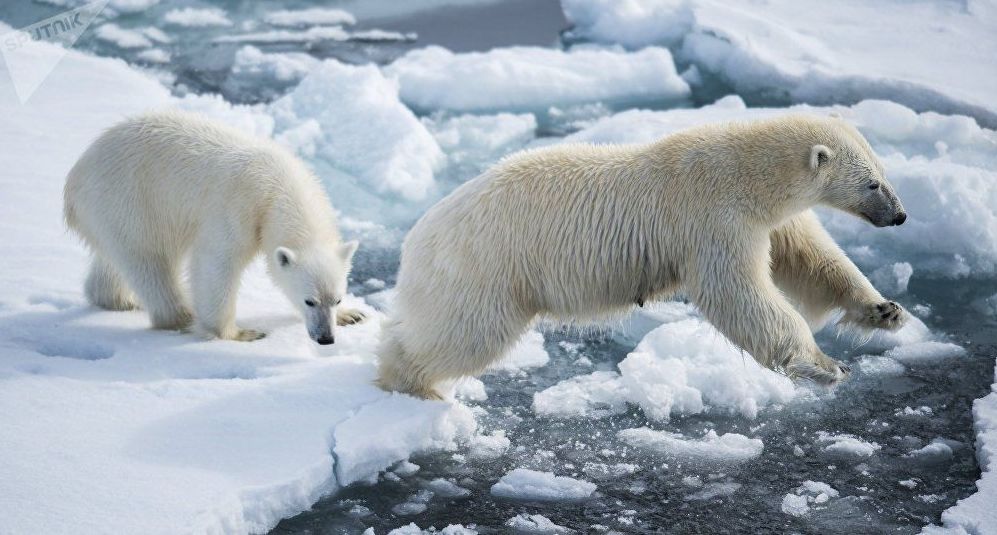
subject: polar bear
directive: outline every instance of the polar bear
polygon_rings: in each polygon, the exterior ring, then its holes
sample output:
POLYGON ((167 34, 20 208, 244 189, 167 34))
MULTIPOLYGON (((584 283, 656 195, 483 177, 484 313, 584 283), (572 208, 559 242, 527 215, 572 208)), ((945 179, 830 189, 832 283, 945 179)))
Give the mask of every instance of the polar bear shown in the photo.
POLYGON ((339 325, 359 322, 364 316, 358 311, 336 308, 346 290, 346 281, 357 242, 342 242, 330 201, 314 175, 292 154, 268 140, 257 139, 189 113, 165 110, 129 119, 107 130, 85 152, 68 174, 64 192, 64 215, 68 226, 82 238, 94 254, 84 290, 91 304, 111 310, 127 310, 140 305, 148 311, 154 329, 184 329, 193 322, 196 331, 208 337, 245 341, 260 339, 264 334, 235 326, 235 299, 242 271, 262 249, 267 255, 267 268, 273 280, 305 318, 310 337, 321 345, 335 342, 331 316, 339 325), (180 286, 182 262, 189 255, 190 300, 180 286))
POLYGON ((808 322, 817 323, 835 308, 845 311, 844 321, 866 328, 897 329, 906 318, 902 307, 883 298, 827 234, 810 208, 825 204, 861 217, 876 226, 900 225, 907 217, 874 152, 859 132, 841 119, 794 115, 756 122, 701 126, 643 145, 561 145, 514 154, 454 191, 425 214, 404 240, 393 317, 387 322, 380 349, 379 386, 428 398, 440 397, 434 385, 443 380, 481 372, 523 334, 538 315, 572 322, 596 320, 683 290, 719 331, 767 367, 825 385, 843 380, 848 369, 823 353, 815 342, 808 322))

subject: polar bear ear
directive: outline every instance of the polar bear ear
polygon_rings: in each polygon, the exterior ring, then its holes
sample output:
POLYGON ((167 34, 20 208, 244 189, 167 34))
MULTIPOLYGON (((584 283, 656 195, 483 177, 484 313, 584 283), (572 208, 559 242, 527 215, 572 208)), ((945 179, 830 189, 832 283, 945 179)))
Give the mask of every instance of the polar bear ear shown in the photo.
POLYGON ((810 165, 811 169, 816 171, 820 167, 827 164, 834 155, 834 152, 828 147, 824 145, 818 144, 812 147, 810 157, 810 165))
POLYGON ((274 259, 277 265, 281 267, 286 267, 292 264, 296 261, 296 255, 289 249, 285 247, 278 247, 274 252, 274 259))
POLYGON ((349 263, 351 260, 359 245, 359 242, 355 240, 351 240, 342 244, 340 247, 340 255, 344 263, 349 263))

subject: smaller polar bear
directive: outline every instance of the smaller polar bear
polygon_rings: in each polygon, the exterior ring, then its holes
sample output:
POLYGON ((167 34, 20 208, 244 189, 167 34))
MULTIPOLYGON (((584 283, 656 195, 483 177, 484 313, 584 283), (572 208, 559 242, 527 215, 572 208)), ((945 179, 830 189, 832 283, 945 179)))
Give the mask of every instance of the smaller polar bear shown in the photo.
POLYGON ((252 137, 186 112, 156 112, 127 120, 106 131, 84 153, 68 175, 64 193, 64 216, 69 227, 81 236, 94 254, 84 294, 93 305, 112 310, 128 310, 140 305, 148 311, 154 329, 185 329, 192 323, 201 335, 251 342, 264 334, 235 326, 235 300, 242 271, 261 250, 266 253, 268 270, 273 280, 305 318, 310 338, 323 345, 335 342, 331 317, 340 325, 362 321, 362 313, 337 307, 346 291, 346 281, 357 242, 342 242, 328 197, 312 173, 298 159, 274 143, 252 137), (190 300, 181 287, 181 263, 189 253, 190 300))
POLYGON ((394 314, 381 341, 379 383, 383 388, 438 398, 437 382, 482 371, 516 341, 538 315, 575 322, 601 318, 683 289, 713 326, 765 366, 830 385, 844 378, 848 369, 823 353, 814 340, 807 319, 816 324, 834 308, 845 311, 844 321, 865 328, 897 329, 905 319, 903 308, 883 298, 829 236, 810 208, 826 204, 881 226, 902 224, 907 216, 871 147, 856 129, 840 119, 795 115, 757 122, 699 127, 641 145, 563 145, 515 154, 462 186, 429 210, 410 232, 403 245, 394 314))

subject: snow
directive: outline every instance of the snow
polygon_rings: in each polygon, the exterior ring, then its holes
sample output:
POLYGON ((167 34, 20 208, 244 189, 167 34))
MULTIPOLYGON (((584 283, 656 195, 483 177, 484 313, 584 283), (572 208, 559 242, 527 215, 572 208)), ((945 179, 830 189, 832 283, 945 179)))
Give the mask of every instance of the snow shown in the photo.
POLYGON ((846 460, 853 460, 871 457, 873 455, 883 447, 874 442, 864 440, 851 434, 831 434, 824 431, 818 431, 818 444, 825 444, 822 449, 825 454, 832 458, 846 460))
POLYGON ((521 468, 517 468, 505 474, 491 489, 491 494, 497 497, 514 500, 531 501, 579 501, 589 498, 595 491, 597 487, 593 483, 564 476, 557 476, 549 472, 542 472, 521 468))
MULTIPOLYGON (((261 107, 234 107, 206 96, 174 100, 164 87, 118 60, 94 57, 39 42, 30 52, 40 59, 67 54, 26 105, 18 104, 7 76, 0 76, 0 113, 4 118, 0 164, 9 172, 0 184, 6 220, 0 252, 9 260, 0 265, 0 384, 0 447, 5 452, 0 467, 0 517, 9 532, 77 533, 82 532, 263 532, 349 482, 368 478, 422 449, 453 448, 473 435, 476 425, 470 410, 454 403, 420 401, 374 388, 374 354, 381 316, 352 296, 346 304, 368 311, 369 322, 337 330, 337 345, 320 348, 309 341, 296 313, 271 284, 260 262, 254 263, 244 276, 237 313, 242 324, 269 332, 267 338, 251 344, 197 339, 182 333, 150 331, 144 312, 102 312, 85 306, 81 291, 88 255, 64 229, 61 215, 61 190, 65 174, 85 147, 100 131, 127 116, 150 108, 179 105, 224 115, 249 131, 273 129, 273 121, 261 107), (58 515, 38 503, 57 504, 58 515), (106 98, 108 87, 114 87, 114 99, 106 98)), ((423 128, 413 116, 410 125, 423 128)))
POLYGON ((268 24, 274 26, 284 26, 288 27, 320 25, 352 25, 356 23, 355 17, 347 11, 331 8, 308 8, 297 10, 281 10, 268 13, 262 19, 268 24))
POLYGON ((202 9, 194 8, 172 9, 163 16, 164 22, 174 25, 193 28, 216 26, 228 26, 232 25, 224 10, 216 8, 206 8, 202 9))
POLYGON ((990 127, 997 127, 997 100, 993 99, 992 88, 997 87, 997 70, 984 68, 997 48, 997 34, 992 30, 997 19, 997 9, 989 2, 948 3, 923 1, 870 3, 852 0, 832 4, 773 0, 738 6, 716 0, 561 0, 564 13, 573 24, 572 37, 608 43, 619 43, 634 50, 649 45, 669 46, 680 63, 693 65, 701 77, 708 76, 761 103, 811 103, 854 102, 869 98, 888 98, 916 109, 971 115, 990 127))
POLYGON ((653 103, 659 105, 684 101, 689 95, 688 84, 677 75, 670 53, 663 48, 649 48, 636 52, 599 49, 574 49, 567 52, 555 49, 524 47, 499 48, 486 52, 454 53, 437 45, 411 51, 385 68, 385 73, 399 79, 402 101, 419 111, 444 110, 463 112, 516 111, 542 111, 549 107, 601 102, 617 105, 653 103))
POLYGON ((434 172, 443 162, 444 156, 436 141, 414 114, 399 101, 397 85, 372 65, 354 66, 327 59, 314 69, 288 94, 272 104, 269 111, 277 121, 277 135, 315 120, 319 129, 314 134, 314 142, 318 148, 316 156, 335 168, 354 177, 353 181, 345 179, 333 189, 334 204, 340 207, 351 205, 367 218, 376 221, 384 219, 382 197, 416 201, 425 199, 434 185, 434 172), (344 197, 350 198, 352 202, 338 202, 344 197))
POLYGON ((275 53, 266 53, 251 45, 243 45, 236 53, 225 84, 227 90, 236 94, 241 94, 259 86, 281 90, 295 84, 320 65, 321 61, 308 54, 295 52, 275 53))
POLYGON ((762 439, 753 439, 737 433, 727 433, 720 435, 710 429, 702 438, 696 439, 687 438, 680 434, 643 427, 618 431, 618 438, 632 446, 658 453, 676 457, 685 460, 723 462, 731 463, 748 461, 761 455, 764 446, 762 439))
POLYGON ((566 380, 535 394, 533 408, 538 414, 558 417, 603 416, 625 411, 627 403, 639 406, 649 418, 666 422, 672 415, 695 414, 710 411, 738 414, 755 419, 764 407, 788 402, 796 396, 796 390, 791 380, 758 364, 752 357, 736 348, 704 320, 688 318, 663 324, 647 334, 637 347, 618 365, 619 373, 600 371, 566 380))

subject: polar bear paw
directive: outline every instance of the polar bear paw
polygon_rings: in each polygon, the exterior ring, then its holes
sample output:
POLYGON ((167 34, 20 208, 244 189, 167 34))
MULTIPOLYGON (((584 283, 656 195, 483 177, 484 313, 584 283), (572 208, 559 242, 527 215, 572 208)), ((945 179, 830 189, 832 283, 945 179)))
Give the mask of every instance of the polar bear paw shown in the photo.
POLYGON ((239 329, 238 331, 232 339, 232 340, 239 341, 250 342, 262 339, 267 335, 263 332, 250 329, 239 329))
POLYGON ((892 331, 898 329, 905 323, 907 315, 902 306, 892 301, 884 301, 879 303, 869 304, 847 313, 842 321, 867 329, 884 329, 892 331))
POLYGON ((828 387, 836 385, 845 379, 850 373, 850 368, 846 364, 821 354, 815 361, 807 361, 799 360, 791 362, 786 368, 787 373, 791 378, 796 379, 809 380, 819 385, 828 387))
POLYGON ((347 309, 337 309, 336 314, 336 322, 338 326, 353 325, 361 322, 366 319, 366 314, 356 309, 347 309))

